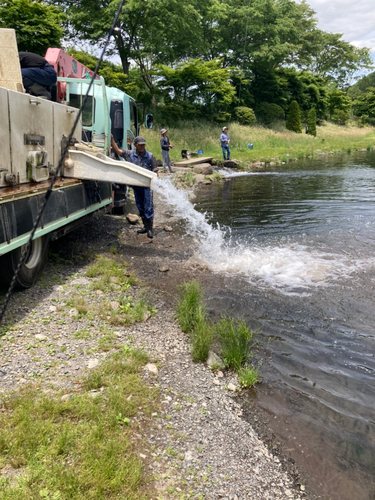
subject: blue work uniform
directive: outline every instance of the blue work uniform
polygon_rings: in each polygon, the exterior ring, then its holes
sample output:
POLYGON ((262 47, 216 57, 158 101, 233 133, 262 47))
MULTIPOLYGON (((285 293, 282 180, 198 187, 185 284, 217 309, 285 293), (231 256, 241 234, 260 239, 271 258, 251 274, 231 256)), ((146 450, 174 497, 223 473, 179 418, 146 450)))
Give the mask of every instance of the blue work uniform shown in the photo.
MULTIPOLYGON (((153 196, 152 189, 143 187, 132 186, 134 193, 137 208, 142 219, 154 219, 153 196)), ((122 150, 122 155, 125 160, 136 165, 154 172, 157 173, 158 169, 155 156, 146 150, 142 156, 138 154, 136 150, 122 150)))

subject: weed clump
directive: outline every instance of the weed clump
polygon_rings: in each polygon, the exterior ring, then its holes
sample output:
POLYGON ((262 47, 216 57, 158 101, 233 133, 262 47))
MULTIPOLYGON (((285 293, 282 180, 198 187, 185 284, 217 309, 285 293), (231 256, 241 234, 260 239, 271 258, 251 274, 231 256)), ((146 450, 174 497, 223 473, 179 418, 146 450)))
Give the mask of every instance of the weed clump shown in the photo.
POLYGON ((191 351, 193 361, 206 361, 212 343, 216 338, 220 344, 220 353, 223 358, 226 367, 230 368, 237 371, 242 386, 247 387, 253 386, 258 380, 258 371, 252 367, 246 365, 248 359, 251 354, 252 341, 255 333, 248 329, 244 321, 236 320, 229 318, 224 318, 216 324, 212 325, 208 322, 205 307, 203 300, 203 293, 201 285, 194 280, 179 287, 179 291, 180 297, 178 305, 177 318, 183 331, 190 334, 191 343, 192 345, 191 351))

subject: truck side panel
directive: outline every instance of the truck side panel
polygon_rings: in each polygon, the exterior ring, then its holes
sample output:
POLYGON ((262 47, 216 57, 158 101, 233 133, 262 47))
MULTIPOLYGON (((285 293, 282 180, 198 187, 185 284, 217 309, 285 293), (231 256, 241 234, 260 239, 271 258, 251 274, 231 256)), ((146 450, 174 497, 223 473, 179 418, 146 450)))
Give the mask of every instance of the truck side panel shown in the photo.
MULTIPOLYGON (((5 179, 5 175, 11 171, 10 146, 10 137, 9 126, 1 126, 0 129, 0 186, 1 187, 6 185, 5 179)), ((6 89, 0 87, 0 116, 3 121, 4 119, 4 125, 6 122, 6 118, 8 115, 8 93, 6 89)))

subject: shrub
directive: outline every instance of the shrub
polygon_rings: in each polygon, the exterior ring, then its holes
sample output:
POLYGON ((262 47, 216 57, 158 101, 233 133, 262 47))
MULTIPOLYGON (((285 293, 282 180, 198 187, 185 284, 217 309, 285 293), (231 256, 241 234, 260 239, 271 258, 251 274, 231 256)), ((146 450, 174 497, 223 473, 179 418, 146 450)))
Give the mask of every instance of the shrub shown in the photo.
POLYGON ((238 122, 242 125, 251 125, 255 123, 256 119, 254 111, 251 108, 243 106, 241 106, 235 108, 234 112, 238 120, 238 122))
POLYGON ((308 114, 307 120, 308 134, 311 135, 316 136, 316 110, 315 108, 311 108, 308 114))
POLYGON ((285 119, 285 114, 283 109, 279 105, 272 103, 263 102, 259 104, 256 108, 256 115, 257 121, 267 126, 272 124, 274 121, 281 120, 285 119))
POLYGON ((286 128, 297 133, 302 133, 301 126, 301 116, 299 107, 298 103, 294 99, 291 103, 287 117, 286 124, 286 128))
POLYGON ((344 110, 335 109, 333 113, 331 118, 333 122, 341 125, 345 125, 349 119, 349 112, 344 110))

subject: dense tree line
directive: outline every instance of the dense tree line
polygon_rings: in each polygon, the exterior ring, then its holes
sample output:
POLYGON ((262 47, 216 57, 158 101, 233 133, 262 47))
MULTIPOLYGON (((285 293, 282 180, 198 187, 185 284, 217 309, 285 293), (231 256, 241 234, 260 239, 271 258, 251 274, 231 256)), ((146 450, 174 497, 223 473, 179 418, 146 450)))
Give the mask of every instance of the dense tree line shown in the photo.
MULTIPOLYGON (((304 0, 300 3, 290 0, 191 0, 187 3, 176 0, 127 0, 122 10, 114 36, 109 55, 118 55, 122 66, 105 63, 100 71, 109 84, 120 88, 149 105, 153 105, 165 121, 200 116, 225 122, 231 118, 250 124, 256 119, 267 125, 288 115, 291 102, 297 103, 302 121, 306 122, 312 108, 318 120, 328 118, 342 124, 348 120, 351 109, 351 100, 347 92, 354 73, 372 67, 368 49, 355 47, 342 39, 342 35, 324 32, 318 28, 315 13, 304 0)), ((65 45, 74 45, 79 41, 89 42, 95 47, 102 47, 121 0, 0 0, 0 27, 12 27, 16 29, 20 50, 29 50, 43 54, 48 46, 58 46, 63 39, 65 45)), ((372 114, 363 111, 371 99, 372 90, 364 96, 361 88, 354 97, 356 104, 353 108, 366 121, 372 114)), ((95 57, 82 53, 75 56, 89 67, 95 65, 95 57)))

